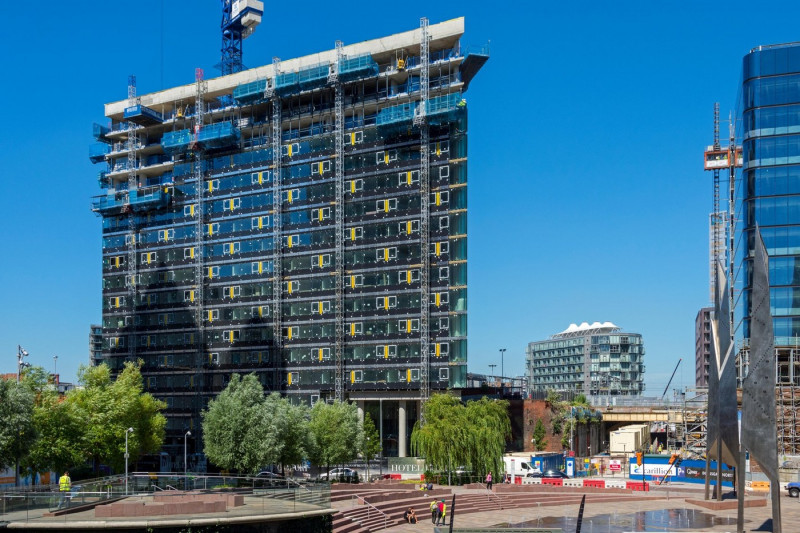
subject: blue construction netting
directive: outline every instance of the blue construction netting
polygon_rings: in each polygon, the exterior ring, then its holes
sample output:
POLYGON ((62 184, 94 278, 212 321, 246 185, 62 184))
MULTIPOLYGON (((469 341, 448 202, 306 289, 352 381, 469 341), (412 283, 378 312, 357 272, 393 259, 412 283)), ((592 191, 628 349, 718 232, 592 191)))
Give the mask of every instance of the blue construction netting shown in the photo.
POLYGON ((129 203, 134 211, 142 211, 163 206, 169 203, 170 195, 164 192, 159 188, 153 188, 155 189, 143 190, 131 190, 129 197, 129 203))
POLYGON ((379 126, 385 126, 407 121, 412 120, 417 106, 417 102, 410 102, 408 103, 381 109, 378 113, 376 123, 379 126))
POLYGON ((343 81, 349 81, 361 77, 377 75, 379 71, 378 65, 369 53, 355 57, 342 59, 339 66, 339 78, 343 81))
POLYGON ((327 84, 327 80, 330 70, 330 66, 327 64, 321 64, 300 70, 298 76, 299 85, 302 90, 307 90, 323 86, 327 84))
POLYGON ((283 73, 277 75, 274 81, 274 89, 276 93, 282 96, 297 90, 299 87, 299 78, 297 73, 283 73))
POLYGON ((105 135, 110 133, 110 128, 101 125, 93 122, 93 136, 97 141, 106 142, 111 142, 110 140, 106 139, 105 135))
POLYGON ((180 164, 176 164, 173 169, 173 177, 177 177, 189 175, 193 172, 193 165, 190 163, 182 163, 180 164))
POLYGON ((226 121, 202 127, 198 135, 198 141, 206 148, 219 148, 232 145, 238 142, 240 134, 238 128, 234 127, 231 121, 226 121))
POLYGON ((143 105, 135 105, 124 109, 123 118, 131 122, 141 125, 151 125, 163 123, 163 118, 161 114, 143 105))
POLYGON ((188 129, 185 129, 176 131, 167 132, 166 131, 162 137, 161 144, 164 151, 168 154, 174 154, 184 152, 189 149, 188 148, 193 139, 192 132, 188 129))
POLYGON ((255 81, 237 86, 233 92, 233 99, 240 103, 247 103, 255 101, 264 97, 267 84, 267 79, 261 79, 255 81))
POLYGON ((466 102, 462 97, 461 92, 452 93, 432 98, 428 100, 426 108, 429 123, 434 124, 439 124, 457 119, 457 114, 466 109, 466 102))
POLYGON ((95 143, 90 145, 89 152, 89 158, 92 163, 99 163, 104 161, 106 154, 110 153, 111 148, 108 144, 102 143, 95 143))

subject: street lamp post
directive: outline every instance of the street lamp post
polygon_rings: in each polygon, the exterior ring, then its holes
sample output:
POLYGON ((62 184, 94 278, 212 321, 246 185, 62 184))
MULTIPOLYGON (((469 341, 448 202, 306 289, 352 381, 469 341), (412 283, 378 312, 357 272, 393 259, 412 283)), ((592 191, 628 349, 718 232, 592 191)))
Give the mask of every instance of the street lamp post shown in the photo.
POLYGON ((503 349, 499 349, 501 357, 501 392, 503 388, 504 370, 504 354, 507 349, 505 348, 501 348, 503 349))
POLYGON ((18 352, 17 356, 18 360, 18 364, 17 383, 20 383, 22 369, 27 366, 29 366, 28 363, 23 362, 23 358, 29 356, 28 352, 19 345, 18 346, 18 352))
MULTIPOLYGON (((184 461, 185 473, 185 477, 188 476, 188 472, 187 451, 187 440, 190 435, 191 437, 191 431, 187 430, 184 437, 184 461)), ((186 483, 186 480, 183 481, 186 483)))
POLYGON ((128 495, 128 461, 129 457, 128 446, 128 435, 134 431, 132 427, 129 427, 125 432, 125 494, 128 495))
POLYGON ((54 375, 54 380, 55 382, 55 377, 57 374, 57 363, 58 355, 53 355, 54 365, 54 372, 53 377, 54 375))

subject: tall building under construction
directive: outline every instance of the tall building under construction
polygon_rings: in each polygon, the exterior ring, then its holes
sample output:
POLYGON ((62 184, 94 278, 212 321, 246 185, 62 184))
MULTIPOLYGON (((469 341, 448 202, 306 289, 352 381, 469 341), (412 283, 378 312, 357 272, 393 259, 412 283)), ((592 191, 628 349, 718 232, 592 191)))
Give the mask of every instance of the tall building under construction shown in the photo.
POLYGON ((103 361, 117 372, 125 361, 141 359, 146 390, 167 403, 168 428, 165 452, 181 458, 186 430, 198 437, 201 411, 226 385, 232 373, 255 373, 265 388, 304 403, 337 399, 354 401, 380 425, 385 455, 406 455, 411 428, 418 418, 420 401, 434 392, 465 386, 467 357, 467 110, 464 94, 489 53, 485 50, 469 53, 460 46, 465 21, 461 18, 429 25, 425 18, 415 30, 320 52, 207 80, 199 70, 194 83, 137 96, 134 78, 129 81, 128 98, 104 106, 108 125, 95 125, 91 159, 107 167, 98 175, 103 194, 93 200, 93 210, 102 217, 103 303, 103 361))

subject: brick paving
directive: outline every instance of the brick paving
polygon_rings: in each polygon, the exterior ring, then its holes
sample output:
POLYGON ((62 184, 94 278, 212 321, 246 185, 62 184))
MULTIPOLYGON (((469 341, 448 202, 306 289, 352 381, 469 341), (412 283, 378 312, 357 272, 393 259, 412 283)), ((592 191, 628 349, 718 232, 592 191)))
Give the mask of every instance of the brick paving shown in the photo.
MULTIPOLYGON (((673 484, 665 487, 655 487, 648 493, 637 492, 628 494, 623 498, 601 498, 592 503, 592 497, 599 497, 596 491, 586 491, 589 495, 585 506, 582 532, 602 533, 608 531, 610 522, 625 531, 641 531, 641 523, 634 522, 633 515, 638 512, 687 509, 685 513, 675 512, 670 519, 669 528, 658 531, 695 532, 736 532, 736 508, 713 511, 701 506, 688 503, 687 499, 703 500, 703 485, 683 484, 673 484), (697 525, 689 528, 686 523, 687 515, 698 517, 697 525), (709 526, 711 516, 722 522, 709 526), (700 520, 700 513, 704 513, 709 520, 700 520)), ((456 496, 455 528, 496 526, 508 523, 515 524, 527 522, 528 527, 535 527, 538 520, 547 517, 570 517, 570 522, 563 526, 565 533, 571 533, 575 528, 579 505, 573 501, 564 505, 530 504, 523 508, 496 509, 459 514, 459 500, 470 506, 475 494, 486 493, 481 489, 454 487, 453 492, 456 496)), ((781 494, 782 527, 784 532, 800 532, 800 499, 788 497, 784 489, 781 494)), ((767 506, 745 508, 745 532, 770 531, 771 508, 767 506)), ((434 528, 427 509, 414 507, 421 521, 417 524, 396 524, 382 531, 392 533, 433 532, 434 528)), ((574 499, 579 489, 558 489, 541 493, 539 497, 543 502, 555 492, 574 499)), ((353 508, 353 501, 332 501, 332 507, 342 511, 353 508)), ((747 493, 749 499, 764 496, 747 493)), ((346 528, 357 533, 367 530, 346 528)), ((541 527, 558 527, 543 523, 541 527)), ((448 508, 452 497, 446 497, 448 508)))

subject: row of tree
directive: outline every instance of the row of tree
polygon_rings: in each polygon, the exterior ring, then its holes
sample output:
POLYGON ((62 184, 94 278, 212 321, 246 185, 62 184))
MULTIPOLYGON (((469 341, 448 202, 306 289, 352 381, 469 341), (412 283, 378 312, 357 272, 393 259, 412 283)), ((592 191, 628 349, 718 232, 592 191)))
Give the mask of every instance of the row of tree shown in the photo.
POLYGON ((48 374, 40 367, 27 368, 19 382, 0 379, 0 469, 18 465, 33 472, 62 471, 76 466, 91 465, 95 472, 102 463, 119 471, 124 467, 125 430, 132 427, 134 431, 129 437, 128 447, 132 457, 157 452, 163 443, 166 418, 160 413, 166 406, 144 391, 139 364, 127 363, 121 373, 113 381, 108 366, 82 367, 79 371, 79 382, 82 386, 61 396, 48 380, 48 374))
POLYGON ((255 473, 266 465, 296 465, 307 459, 315 464, 328 467, 352 461, 360 455, 371 458, 381 451, 378 433, 370 417, 366 415, 362 426, 356 404, 343 402, 318 402, 311 408, 301 404, 295 405, 276 392, 265 396, 262 385, 254 373, 243 377, 234 374, 225 390, 209 403, 208 409, 203 413, 203 433, 204 451, 209 460, 219 467, 244 473, 255 473))
MULTIPOLYGON (((127 428, 133 427, 128 444, 131 457, 158 452, 163 444, 166 420, 161 412, 166 406, 144 391, 139 363, 128 363, 114 381, 107 366, 85 367, 78 372, 81 386, 62 396, 47 382, 48 374, 37 366, 26 371, 21 382, 0 380, 0 468, 21 464, 32 472, 55 471, 91 464, 95 473, 101 463, 120 471, 124 467, 125 433, 127 428)), ((209 460, 220 468, 254 474, 267 465, 296 465, 306 460, 327 468, 352 461, 359 456, 371 458, 380 452, 381 444, 377 429, 368 414, 361 423, 356 404, 343 402, 318 402, 312 407, 294 404, 277 393, 265 395, 262 385, 254 374, 243 376, 233 374, 227 388, 211 401, 203 415, 203 435, 204 451, 209 460)), ((425 424, 417 423, 412 433, 412 451, 425 459, 431 469, 446 470, 465 465, 481 476, 490 471, 503 472, 502 456, 511 433, 507 402, 484 399, 463 404, 459 399, 448 394, 439 394, 431 397, 423 406, 425 424)))

